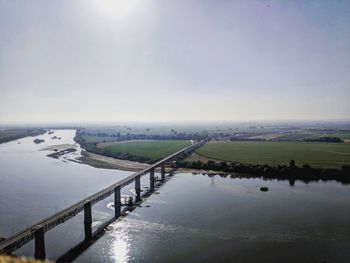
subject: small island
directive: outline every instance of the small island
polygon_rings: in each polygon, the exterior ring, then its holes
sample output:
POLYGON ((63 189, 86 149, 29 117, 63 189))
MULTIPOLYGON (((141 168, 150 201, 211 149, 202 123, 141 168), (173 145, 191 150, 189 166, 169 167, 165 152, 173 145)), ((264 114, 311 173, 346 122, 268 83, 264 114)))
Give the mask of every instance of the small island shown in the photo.
POLYGON ((35 144, 39 144, 45 142, 45 140, 41 139, 36 139, 33 141, 35 144))
POLYGON ((77 151, 77 149, 73 148, 66 148, 68 149, 64 149, 60 151, 57 150, 59 149, 53 149, 54 151, 54 153, 49 154, 46 156, 51 157, 57 159, 61 156, 63 155, 77 151))
POLYGON ((267 192, 269 190, 268 187, 260 187, 260 191, 265 192, 267 192))

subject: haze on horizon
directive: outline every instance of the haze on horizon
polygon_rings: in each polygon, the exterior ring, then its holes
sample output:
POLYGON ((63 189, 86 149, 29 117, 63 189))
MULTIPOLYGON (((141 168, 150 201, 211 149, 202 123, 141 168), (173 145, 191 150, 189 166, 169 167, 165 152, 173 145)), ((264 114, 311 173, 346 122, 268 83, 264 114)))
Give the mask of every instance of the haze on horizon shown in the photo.
POLYGON ((179 121, 305 119, 350 119, 350 1, 277 1, 267 0, 263 1, 155 0, 92 0, 34 1, 0 0, 0 123, 120 121, 179 121))

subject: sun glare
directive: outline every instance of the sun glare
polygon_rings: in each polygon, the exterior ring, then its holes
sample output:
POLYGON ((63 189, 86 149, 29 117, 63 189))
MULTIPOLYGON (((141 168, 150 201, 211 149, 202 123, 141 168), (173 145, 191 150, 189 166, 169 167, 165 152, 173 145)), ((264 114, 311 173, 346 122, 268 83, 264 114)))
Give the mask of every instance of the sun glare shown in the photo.
POLYGON ((122 19, 130 15, 140 1, 141 0, 92 0, 93 4, 97 11, 101 13, 102 15, 111 19, 122 19))

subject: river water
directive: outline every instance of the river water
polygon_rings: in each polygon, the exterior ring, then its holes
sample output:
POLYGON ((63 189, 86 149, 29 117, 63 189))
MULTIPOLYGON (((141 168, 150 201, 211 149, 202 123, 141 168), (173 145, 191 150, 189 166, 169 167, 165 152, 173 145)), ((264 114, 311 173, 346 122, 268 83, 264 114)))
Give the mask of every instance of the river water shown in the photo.
MULTIPOLYGON (((294 186, 290 186, 288 181, 266 181, 258 179, 237 179, 177 173, 173 176, 154 194, 130 214, 113 223, 102 237, 76 259, 75 262, 324 262, 350 262, 350 187, 333 182, 308 183, 296 182, 294 186), (269 187, 268 193, 259 191, 262 186, 269 187)), ((73 144, 74 130, 58 130, 54 135, 62 137, 61 141, 51 140, 52 135, 46 134, 37 137, 46 139, 44 144, 33 144, 33 138, 27 138, 0 145, 0 236, 6 237, 67 206, 127 176, 130 172, 92 168, 88 166, 69 161, 79 156, 79 151, 57 159, 47 157, 48 151, 38 151, 49 145, 66 143, 73 144)), ((81 214, 45 234, 47 254, 48 258, 56 258, 83 239, 83 220, 81 214)), ((111 197, 93 206, 94 227, 114 215, 109 205, 113 201, 111 197)), ((19 255, 33 255, 33 241, 15 252, 19 255)), ((132 186, 123 190, 124 195, 130 195, 132 186)), ((142 180, 143 187, 148 184, 146 175, 142 180)))
MULTIPOLYGON (((78 151, 56 159, 45 156, 53 151, 40 150, 52 145, 65 144, 74 144, 75 130, 55 130, 53 134, 46 134, 33 137, 28 137, 0 145, 0 237, 7 237, 51 215, 112 184, 131 174, 131 172, 95 168, 85 165, 70 161, 68 159, 75 159, 80 156, 80 149, 77 144, 78 151), (45 140, 44 143, 36 144, 32 142, 36 138, 45 140), (61 137, 61 139, 51 140, 53 136, 61 137)), ((47 232, 47 255, 52 258, 57 257, 83 238, 82 215, 75 217, 59 227, 47 232)), ((95 223, 112 214, 106 207, 106 202, 94 206, 95 223)), ((19 250, 16 254, 33 256, 33 241, 19 250)), ((105 201, 110 203, 112 197, 105 201)))
POLYGON ((247 262, 350 262, 350 187, 331 182, 306 184, 297 182, 292 188, 287 181, 264 181, 257 179, 236 179, 186 174, 177 174, 161 187, 160 195, 152 195, 144 204, 142 208, 137 208, 125 218, 112 224, 108 232, 75 261, 80 262, 247 262), (260 192, 260 186, 269 186, 269 192, 260 192))

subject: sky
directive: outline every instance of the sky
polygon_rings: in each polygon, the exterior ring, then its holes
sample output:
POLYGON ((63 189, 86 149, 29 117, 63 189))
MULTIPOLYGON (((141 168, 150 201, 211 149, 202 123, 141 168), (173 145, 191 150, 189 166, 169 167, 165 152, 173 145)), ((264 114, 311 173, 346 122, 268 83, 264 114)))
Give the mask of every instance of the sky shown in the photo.
POLYGON ((57 1, 35 0, 0 0, 0 124, 14 123, 99 122, 138 121, 142 122, 165 121, 206 121, 350 119, 350 1, 308 0, 281 1, 263 0, 88 0, 63 0, 57 1))

